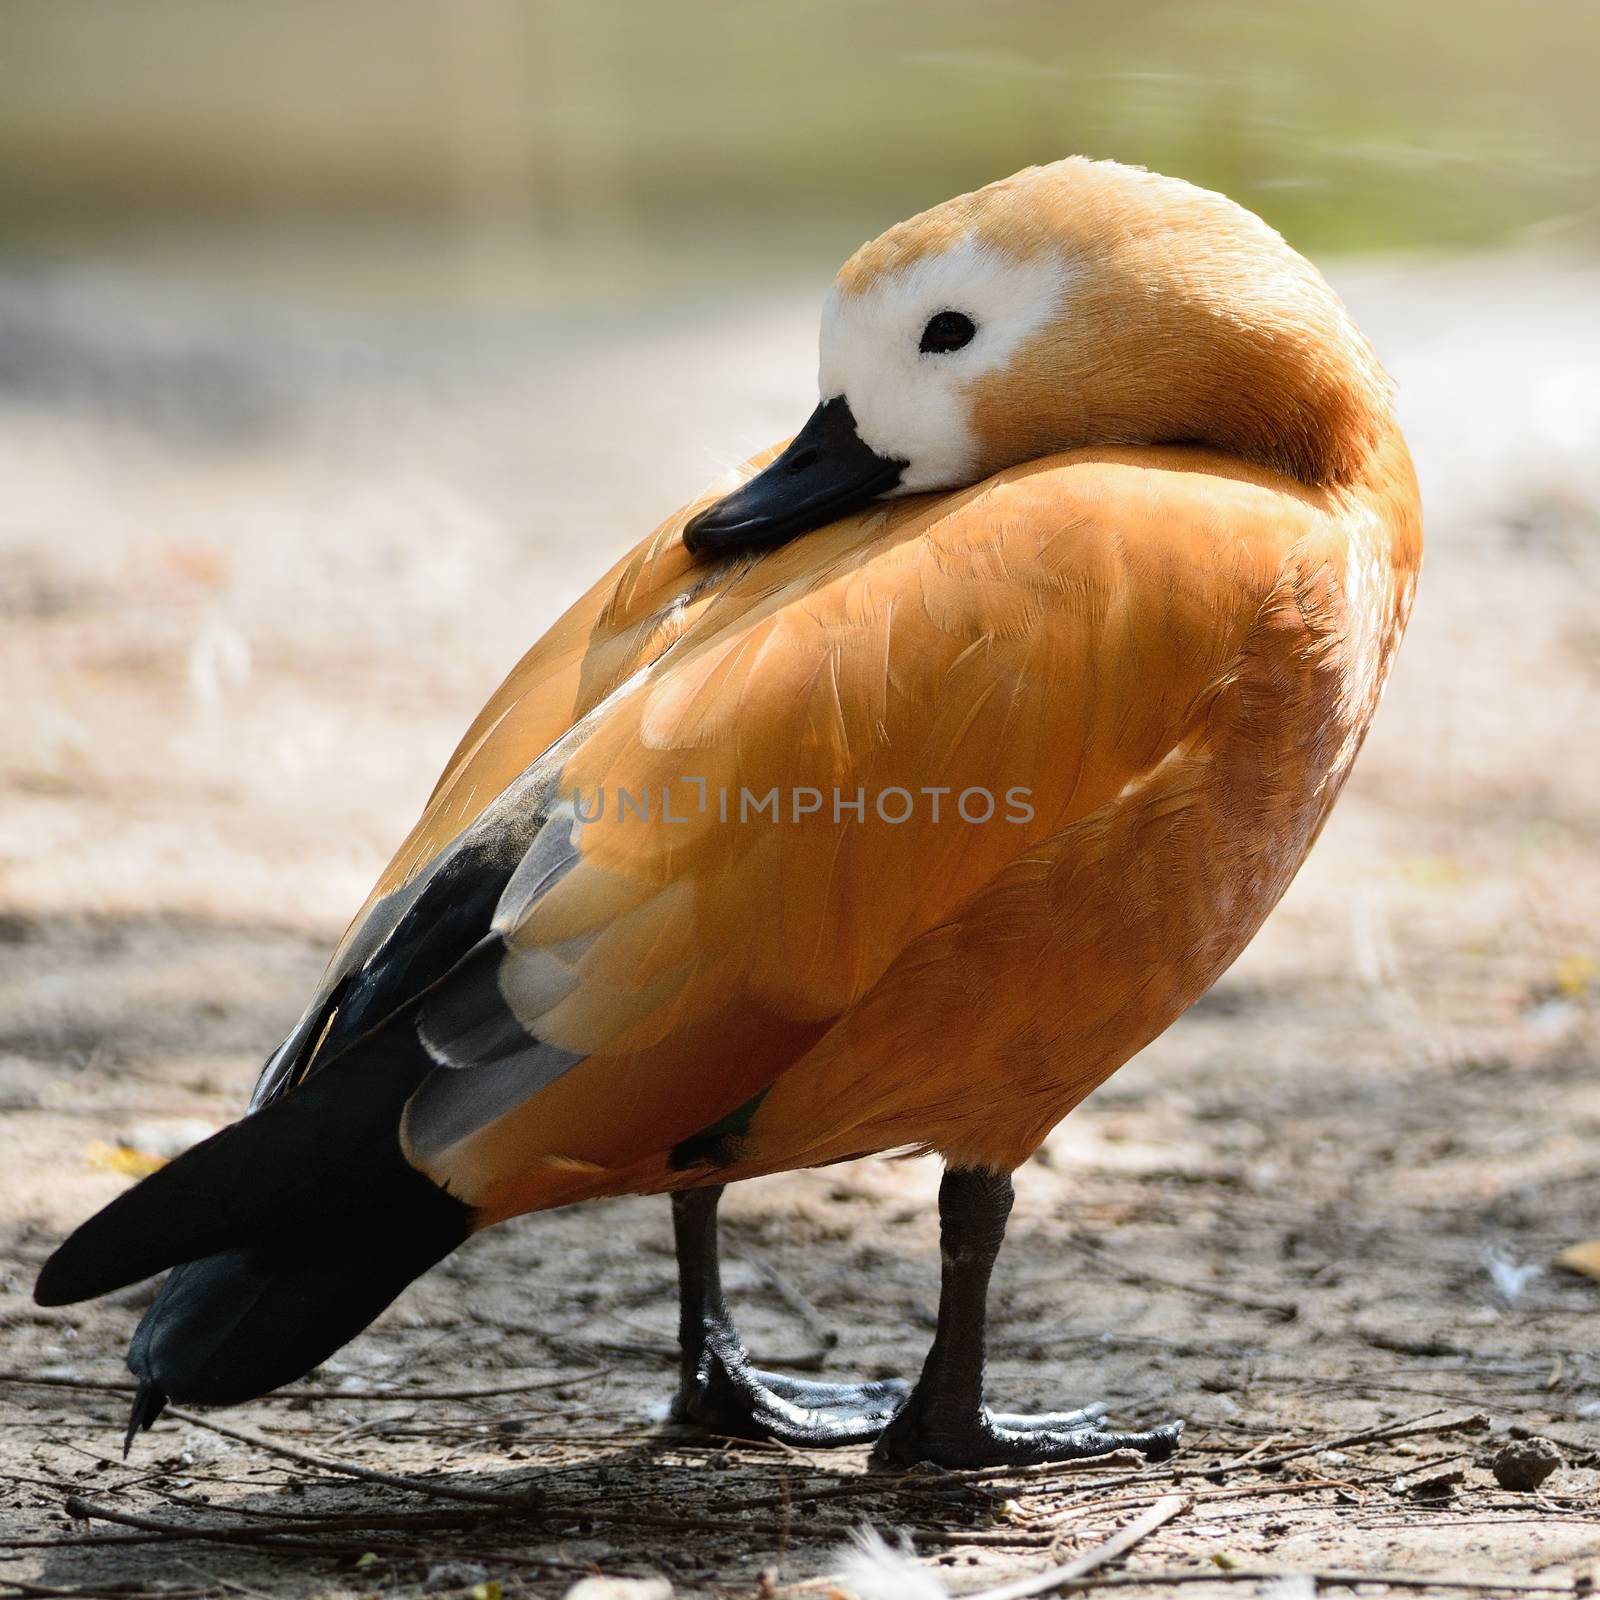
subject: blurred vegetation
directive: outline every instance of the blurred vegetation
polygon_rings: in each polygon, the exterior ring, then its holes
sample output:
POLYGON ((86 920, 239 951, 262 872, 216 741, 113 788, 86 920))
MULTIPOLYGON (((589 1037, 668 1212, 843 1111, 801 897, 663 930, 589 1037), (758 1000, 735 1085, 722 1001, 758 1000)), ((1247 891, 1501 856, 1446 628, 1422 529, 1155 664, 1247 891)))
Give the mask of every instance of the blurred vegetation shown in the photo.
POLYGON ((1149 165, 1233 193, 1310 251, 1483 243, 1535 228, 1593 239, 1600 210, 1600 7, 1591 0, 1231 0, 783 0, 9 0, 0 10, 0 249, 26 253, 129 252, 220 263, 232 272, 349 271, 368 289, 552 301, 681 290, 714 274, 718 285, 825 269, 889 220, 1022 166, 1075 150, 1149 165))

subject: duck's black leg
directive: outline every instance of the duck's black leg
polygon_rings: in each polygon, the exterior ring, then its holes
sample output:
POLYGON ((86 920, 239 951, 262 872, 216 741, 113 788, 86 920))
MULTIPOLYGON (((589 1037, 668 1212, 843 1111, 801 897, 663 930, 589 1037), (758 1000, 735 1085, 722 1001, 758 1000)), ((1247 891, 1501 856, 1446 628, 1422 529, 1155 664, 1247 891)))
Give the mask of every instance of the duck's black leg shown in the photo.
POLYGON ((673 1193, 673 1218, 680 1283, 681 1377, 671 1417, 731 1437, 771 1438, 799 1446, 819 1447, 864 1442, 877 1437, 907 1394, 909 1385, 898 1379, 856 1384, 810 1382, 753 1368, 726 1306, 721 1286, 718 1253, 717 1215, 721 1186, 673 1193))
POLYGON ((1010 1176, 974 1171, 946 1171, 940 1190, 942 1285, 937 1331, 917 1387, 880 1437, 873 1459, 882 1465, 907 1466, 927 1460, 951 1468, 1009 1465, 1088 1457, 1128 1447, 1157 1459, 1172 1453, 1183 1425, 1175 1422, 1147 1432, 1114 1432, 1101 1426, 1104 1406, 1030 1416, 992 1413, 983 1402, 987 1295, 991 1270, 1002 1241, 1013 1198, 1010 1176))

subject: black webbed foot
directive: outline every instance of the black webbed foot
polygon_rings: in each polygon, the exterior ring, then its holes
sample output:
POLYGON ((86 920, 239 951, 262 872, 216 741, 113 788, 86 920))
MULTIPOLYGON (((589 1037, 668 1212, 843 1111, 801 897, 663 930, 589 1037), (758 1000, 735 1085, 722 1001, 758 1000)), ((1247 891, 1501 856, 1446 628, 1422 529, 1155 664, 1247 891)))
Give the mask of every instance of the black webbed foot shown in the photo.
POLYGON ((963 1418, 931 1419, 913 1398, 883 1432, 873 1452, 873 1464, 882 1467, 909 1467, 928 1460, 952 1469, 1021 1465, 1090 1458, 1129 1448, 1154 1461, 1165 1460, 1177 1448, 1184 1425, 1178 1420, 1146 1431, 1117 1431, 1101 1425, 1107 1408, 1097 1404, 1074 1411, 1033 1415, 990 1412, 986 1406, 963 1418))
POLYGON ((730 1437, 775 1439, 791 1445, 814 1448, 868 1442, 878 1437, 909 1394, 909 1385, 899 1378, 853 1384, 811 1381, 754 1367, 728 1312, 721 1292, 716 1235, 716 1209, 721 1190, 708 1188, 673 1195, 674 1219, 680 1271, 682 1371, 671 1411, 672 1420, 730 1437))
POLYGON ((910 1386, 898 1379, 851 1383, 809 1381, 752 1367, 743 1351, 713 1353, 709 1347, 693 1376, 686 1375, 672 1404, 672 1418, 716 1434, 740 1438, 768 1438, 796 1446, 817 1448, 866 1442, 878 1438, 907 1396, 910 1386))
POLYGON ((981 1170, 947 1171, 940 1189, 942 1279, 938 1329, 915 1391, 885 1429, 872 1455, 875 1465, 904 1468, 925 1461, 955 1469, 1021 1465, 1088 1458, 1129 1448, 1158 1461, 1176 1450, 1183 1427, 1178 1421, 1145 1431, 1119 1431, 1104 1426, 1105 1406, 1097 1404, 1071 1411, 1030 1415, 992 1412, 984 1402, 986 1304, 990 1273, 1001 1243, 1012 1202, 1010 1176, 981 1170))

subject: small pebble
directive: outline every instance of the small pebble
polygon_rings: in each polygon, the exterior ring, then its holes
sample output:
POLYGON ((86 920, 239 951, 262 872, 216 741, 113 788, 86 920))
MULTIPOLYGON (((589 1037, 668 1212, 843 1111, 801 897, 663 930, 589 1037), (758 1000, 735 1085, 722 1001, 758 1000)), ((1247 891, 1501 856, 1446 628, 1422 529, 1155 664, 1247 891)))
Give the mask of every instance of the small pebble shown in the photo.
POLYGON ((1502 1447, 1493 1460, 1491 1469, 1496 1480, 1502 1488, 1519 1492, 1530 1492, 1538 1489, 1564 1461, 1556 1445, 1547 1439, 1535 1437, 1526 1439, 1514 1439, 1502 1447))
POLYGON ((488 1576, 488 1569, 480 1563, 465 1561, 447 1561, 431 1565, 427 1570, 423 1585, 427 1589, 448 1589, 465 1587, 485 1582, 488 1576))

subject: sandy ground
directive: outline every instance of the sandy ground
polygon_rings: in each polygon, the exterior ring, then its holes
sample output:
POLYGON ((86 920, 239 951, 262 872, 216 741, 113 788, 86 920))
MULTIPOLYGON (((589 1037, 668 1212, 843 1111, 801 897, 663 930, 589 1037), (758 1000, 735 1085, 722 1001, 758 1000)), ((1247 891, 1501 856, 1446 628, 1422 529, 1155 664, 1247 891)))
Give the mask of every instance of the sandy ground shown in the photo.
MULTIPOLYGON (((813 307, 804 300, 696 309, 612 326, 291 313, 81 273, 0 277, 0 1202, 0 1593, 339 1594, 555 1594, 589 1571, 668 1578, 681 1594, 825 1593, 851 1529, 906 1530, 918 1562, 959 1594, 1071 1559, 1175 1491, 1187 1508, 1098 1578, 1138 1594, 1266 1592, 1257 1571, 1440 1575, 1581 1589, 1600 1561, 1600 1284, 1554 1267, 1559 1249, 1600 1233, 1600 1078, 1596 1078, 1600 622, 1600 271, 1511 256, 1349 269, 1339 281, 1398 378, 1429 505, 1430 553, 1415 623, 1367 753, 1312 862, 1256 944, 1202 1005, 1077 1112, 1027 1169, 995 1292, 993 1394, 1018 1406, 1106 1398, 1124 1420, 1189 1419, 1184 1452, 1166 1468, 881 1478, 856 1450, 824 1455, 672 1437, 657 1426, 672 1359, 673 1275, 665 1204, 624 1200, 510 1224, 446 1262, 295 1396, 162 1424, 120 1462, 122 1349, 147 1289, 56 1312, 31 1305, 31 1275, 62 1231, 124 1185, 107 1147, 168 1148, 230 1118, 465 722, 501 672, 585 580, 715 471, 796 424, 809 407, 813 307), (1521 1432, 1554 1440, 1564 1463, 1538 1494, 1501 1489, 1487 1463, 1521 1432), (418 1476, 409 1489, 336 1475, 334 1463, 418 1476), (464 1488, 520 1496, 509 1506, 450 1497, 464 1488)), ((728 1202, 731 1281, 751 1345, 773 1366, 913 1373, 928 1341, 937 1275, 932 1165, 878 1161, 755 1184, 728 1202)))

